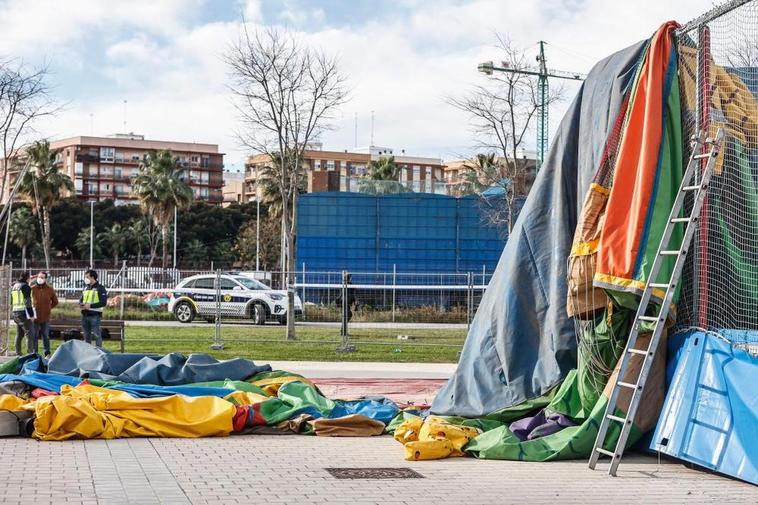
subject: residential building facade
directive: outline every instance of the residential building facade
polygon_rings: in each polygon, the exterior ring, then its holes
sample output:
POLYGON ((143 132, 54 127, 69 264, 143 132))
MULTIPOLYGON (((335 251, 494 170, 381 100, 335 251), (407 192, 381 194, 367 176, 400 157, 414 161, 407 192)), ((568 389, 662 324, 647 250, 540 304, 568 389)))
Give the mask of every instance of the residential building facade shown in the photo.
POLYGON ((245 176, 244 172, 239 171, 237 172, 225 171, 223 174, 223 206, 225 207, 235 203, 240 203, 244 202, 244 192, 245 176))
MULTIPOLYGON (((196 200, 220 205, 223 200, 223 153, 219 152, 217 144, 209 144, 147 140, 142 135, 130 134, 117 134, 108 137, 79 136, 50 142, 51 149, 59 151, 56 158, 60 170, 71 178, 75 187, 73 194, 83 200, 114 200, 117 204, 138 203, 132 187, 133 178, 138 174, 140 165, 149 154, 161 150, 168 150, 176 157, 183 170, 183 179, 192 189, 196 200)), ((24 154, 22 150, 16 159, 7 163, 11 170, 8 187, 12 187, 14 179, 24 163, 24 154)), ((4 202, 10 191, 6 190, 4 202)))
MULTIPOLYGON (((443 176, 447 194, 453 196, 462 196, 466 193, 464 190, 465 183, 464 174, 471 169, 467 168, 475 165, 475 160, 469 159, 467 160, 452 160, 445 163, 443 176)), ((516 196, 526 196, 529 192, 536 176, 536 158, 526 156, 517 160, 518 173, 516 179, 516 196)), ((495 159, 500 164, 507 163, 511 163, 510 157, 507 161, 504 157, 499 157, 495 159)))
MULTIPOLYGON (((403 150, 397 155, 392 149, 373 146, 368 148, 351 151, 328 151, 321 149, 319 144, 309 146, 304 152, 303 167, 308 179, 307 192, 342 191, 359 191, 358 185, 361 178, 366 175, 370 161, 392 156, 399 169, 398 180, 413 192, 444 194, 446 190, 443 178, 443 161, 438 158, 407 156, 403 150)), ((254 201, 256 196, 256 189, 259 185, 262 169, 270 163, 270 157, 266 155, 254 155, 249 158, 246 166, 244 195, 245 201, 254 201)))

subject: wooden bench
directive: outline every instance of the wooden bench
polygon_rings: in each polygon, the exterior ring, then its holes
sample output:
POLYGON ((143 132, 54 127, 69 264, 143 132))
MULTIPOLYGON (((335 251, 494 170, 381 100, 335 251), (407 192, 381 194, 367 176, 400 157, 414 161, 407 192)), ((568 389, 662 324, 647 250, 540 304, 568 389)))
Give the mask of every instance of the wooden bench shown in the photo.
MULTIPOLYGON (((125 344, 125 324, 123 320, 113 320, 101 319, 101 332, 103 340, 119 340, 120 344, 120 352, 124 354, 125 344)), ((64 339, 64 331, 71 330, 77 330, 81 332, 82 328, 80 319, 58 319, 50 321, 50 338, 64 339)), ((83 331, 81 334, 83 340, 83 331)))

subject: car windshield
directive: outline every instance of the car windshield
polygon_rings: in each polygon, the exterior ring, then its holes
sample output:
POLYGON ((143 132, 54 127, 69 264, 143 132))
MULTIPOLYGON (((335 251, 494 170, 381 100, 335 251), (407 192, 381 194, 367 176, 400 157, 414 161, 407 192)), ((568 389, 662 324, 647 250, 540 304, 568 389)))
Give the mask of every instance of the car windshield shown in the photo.
POLYGON ((258 281, 254 279, 246 277, 239 276, 234 278, 235 280, 244 286, 248 289, 253 290, 268 290, 269 288, 265 285, 258 281))

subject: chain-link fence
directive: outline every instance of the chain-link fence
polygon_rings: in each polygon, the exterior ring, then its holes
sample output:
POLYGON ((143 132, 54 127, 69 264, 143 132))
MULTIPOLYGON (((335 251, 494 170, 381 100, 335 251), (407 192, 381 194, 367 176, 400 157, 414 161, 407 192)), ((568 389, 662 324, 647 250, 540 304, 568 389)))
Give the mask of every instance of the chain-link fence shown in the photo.
MULTIPOLYGON (((717 333, 737 345, 756 347, 758 342, 748 340, 758 328, 758 101, 758 2, 733 1, 722 5, 681 28, 677 34, 683 134, 684 140, 702 130, 712 137, 720 127, 727 133, 717 161, 683 275, 681 297, 678 307, 677 326, 684 328, 694 327, 717 333)), ((691 148, 684 142, 684 160, 689 157, 691 148)))
POLYGON ((13 280, 12 277, 12 268, 10 264, 0 266, 0 297, 0 355, 5 355, 10 347, 10 323, 11 315, 10 292, 13 280))

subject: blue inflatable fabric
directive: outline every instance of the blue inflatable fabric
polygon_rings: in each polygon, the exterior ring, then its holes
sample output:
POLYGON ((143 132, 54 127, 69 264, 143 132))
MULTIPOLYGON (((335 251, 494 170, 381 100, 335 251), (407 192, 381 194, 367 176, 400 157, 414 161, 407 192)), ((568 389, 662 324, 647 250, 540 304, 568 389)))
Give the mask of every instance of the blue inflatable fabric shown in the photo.
MULTIPOLYGON (((674 338, 673 342, 684 340, 684 344, 671 362, 671 383, 649 449, 758 485, 758 396, 755 385, 758 378, 758 358, 717 336, 698 331, 692 331, 674 338)), ((758 341, 758 332, 753 332, 752 341, 758 341)))
POLYGON ((134 384, 145 384, 173 386, 201 382, 224 380, 243 380, 258 373, 271 371, 271 367, 267 365, 259 366, 251 361, 239 358, 223 361, 219 361, 206 354, 192 354, 187 357, 178 353, 172 353, 161 357, 138 354, 128 354, 112 353, 78 340, 71 340, 63 344, 55 351, 48 364, 48 372, 81 377, 86 376, 97 379, 119 381, 134 384))

